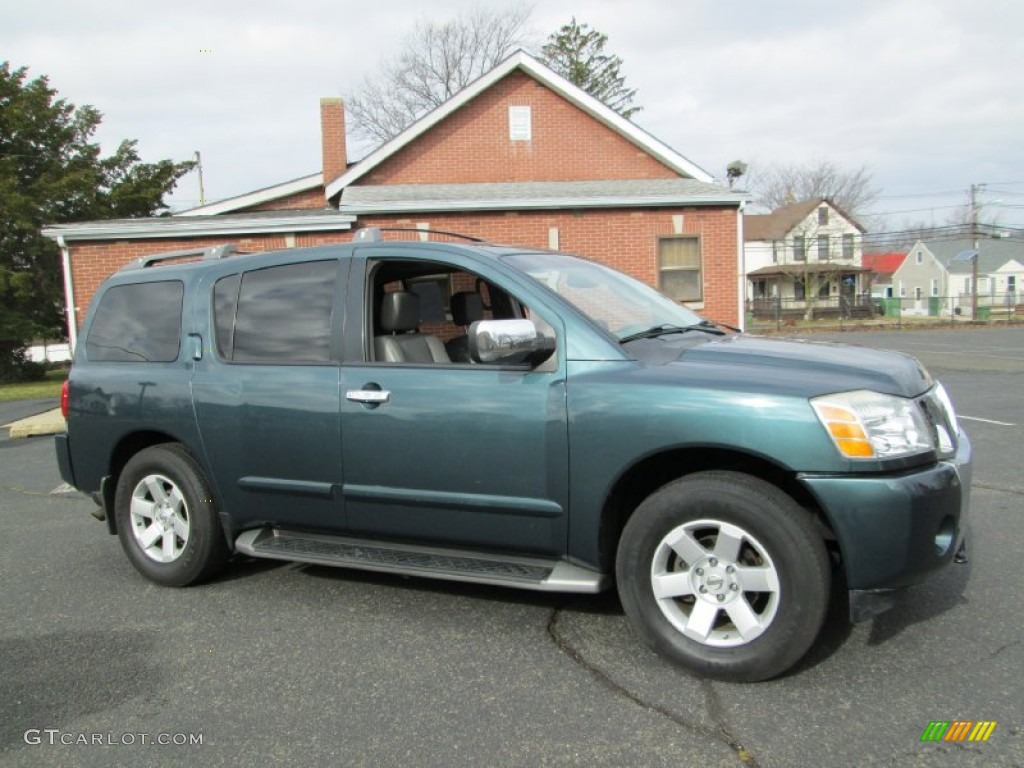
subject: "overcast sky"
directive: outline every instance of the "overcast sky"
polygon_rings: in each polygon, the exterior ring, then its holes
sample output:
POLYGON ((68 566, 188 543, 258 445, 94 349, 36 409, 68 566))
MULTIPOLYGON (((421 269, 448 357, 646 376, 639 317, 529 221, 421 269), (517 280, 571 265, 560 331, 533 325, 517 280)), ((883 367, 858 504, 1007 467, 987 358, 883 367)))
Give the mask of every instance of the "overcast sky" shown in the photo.
MULTIPOLYGON (((636 123, 720 179, 728 162, 741 158, 755 168, 769 164, 829 160, 847 169, 867 165, 883 194, 874 209, 890 213, 890 229, 912 220, 940 224, 965 200, 971 183, 986 183, 984 215, 1024 228, 1024 4, 1016 0, 866 0, 844 3, 780 0, 772 3, 711 0, 545 0, 534 5, 530 26, 538 42, 574 16, 609 35, 609 50, 622 57, 628 85, 638 89, 636 123)), ((136 138, 144 160, 189 159, 197 149, 202 153, 207 198, 220 199, 319 171, 319 97, 345 94, 400 48, 402 38, 418 17, 445 21, 472 6, 472 2, 391 0, 376 3, 316 0, 288 4, 214 0, 153 4, 131 0, 38 0, 20 3, 4 0, 0 20, 0 58, 43 76, 70 102, 96 106, 105 116, 99 137, 109 152, 121 138, 136 138)), ((198 202, 198 181, 193 173, 183 179, 172 200, 178 209, 198 202)), ((507 7, 507 1, 479 0, 478 6, 507 7)))

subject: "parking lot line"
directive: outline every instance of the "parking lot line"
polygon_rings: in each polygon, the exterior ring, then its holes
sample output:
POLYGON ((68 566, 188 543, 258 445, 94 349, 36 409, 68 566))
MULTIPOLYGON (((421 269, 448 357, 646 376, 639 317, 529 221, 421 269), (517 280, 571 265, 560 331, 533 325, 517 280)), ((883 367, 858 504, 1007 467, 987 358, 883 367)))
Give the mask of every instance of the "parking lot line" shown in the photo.
POLYGON ((959 419, 979 422, 1002 426, 1007 426, 1012 427, 1017 425, 1013 423, 1004 422, 977 417, 972 417, 958 414, 957 418, 959 419))

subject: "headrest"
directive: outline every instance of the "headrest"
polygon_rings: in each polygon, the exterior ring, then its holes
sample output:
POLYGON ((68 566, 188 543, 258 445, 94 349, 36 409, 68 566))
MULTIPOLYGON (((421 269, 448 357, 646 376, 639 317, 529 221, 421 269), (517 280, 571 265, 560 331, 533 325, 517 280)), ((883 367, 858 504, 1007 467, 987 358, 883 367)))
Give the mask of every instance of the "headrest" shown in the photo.
POLYGON ((405 332, 417 329, 419 322, 419 298, 416 294, 408 292, 394 292, 385 294, 382 299, 380 319, 380 330, 386 333, 405 332))
POLYGON ((485 319, 482 298, 477 292, 456 292, 451 297, 451 310, 454 324, 460 326, 468 326, 475 322, 485 319))

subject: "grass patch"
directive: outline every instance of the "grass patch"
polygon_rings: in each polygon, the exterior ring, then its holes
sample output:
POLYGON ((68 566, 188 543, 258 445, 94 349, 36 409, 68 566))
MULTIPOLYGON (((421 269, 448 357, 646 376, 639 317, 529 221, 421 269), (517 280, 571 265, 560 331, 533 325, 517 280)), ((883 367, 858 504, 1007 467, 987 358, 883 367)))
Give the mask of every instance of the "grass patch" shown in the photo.
POLYGON ((28 399, 52 398, 60 396, 63 382, 67 376, 67 369, 56 369, 47 372, 44 379, 40 381, 8 384, 0 384, 0 402, 5 402, 28 399))

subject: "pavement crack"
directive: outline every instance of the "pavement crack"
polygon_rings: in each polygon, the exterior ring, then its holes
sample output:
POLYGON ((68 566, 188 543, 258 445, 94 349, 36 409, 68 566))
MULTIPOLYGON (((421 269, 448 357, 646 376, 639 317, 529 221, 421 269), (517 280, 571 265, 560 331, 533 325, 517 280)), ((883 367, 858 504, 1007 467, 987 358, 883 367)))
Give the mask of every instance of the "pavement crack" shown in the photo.
POLYGON ((1011 648, 1021 644, 1022 639, 1018 639, 1011 642, 1005 644, 1001 646, 991 653, 989 654, 988 658, 993 658, 997 656, 1001 653, 1009 648, 1011 648))
POLYGON ((719 741, 732 749, 742 764, 751 768, 760 768, 755 758, 729 731, 724 722, 724 712, 720 701, 710 682, 706 680, 700 681, 705 694, 705 706, 716 726, 712 729, 700 724, 690 722, 678 714, 645 699, 618 682, 602 669, 583 655, 559 630, 559 621, 562 613, 566 606, 558 606, 551 612, 547 627, 548 633, 557 648, 564 653, 603 685, 616 694, 625 698, 645 710, 662 716, 688 731, 719 741))
POLYGON ((1024 490, 975 482, 972 482, 972 488, 977 489, 981 489, 1005 493, 1021 496, 1024 496, 1024 490))

